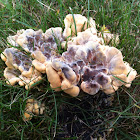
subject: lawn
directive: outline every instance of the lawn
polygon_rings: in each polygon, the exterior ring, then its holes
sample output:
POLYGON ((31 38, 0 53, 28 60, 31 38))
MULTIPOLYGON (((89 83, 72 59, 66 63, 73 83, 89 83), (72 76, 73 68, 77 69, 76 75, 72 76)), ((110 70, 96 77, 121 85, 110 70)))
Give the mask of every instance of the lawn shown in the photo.
MULTIPOLYGON (((104 24, 108 27, 111 33, 119 34, 120 42, 118 45, 114 46, 121 51, 124 57, 124 61, 126 61, 137 71, 137 75, 130 88, 127 88, 123 86, 112 95, 106 95, 101 91, 93 96, 81 92, 79 96, 75 98, 70 97, 62 92, 57 93, 51 89, 47 80, 47 76, 44 74, 41 82, 36 86, 30 90, 25 90, 24 88, 17 85, 13 86, 7 85, 3 73, 6 66, 4 62, 0 59, 0 64, 1 66, 0 73, 0 139, 3 140, 22 139, 37 140, 44 139, 50 140, 54 139, 59 140, 64 139, 89 140, 97 137, 101 139, 101 137, 106 137, 107 140, 140 140, 140 65, 140 36, 139 32, 140 28, 140 4, 139 0, 96 0, 98 1, 90 0, 73 0, 75 1, 67 0, 59 0, 55 1, 45 0, 40 1, 38 0, 0 0, 0 53, 4 51, 5 48, 9 47, 7 44, 7 37, 10 35, 15 35, 17 30, 22 29, 28 29, 30 28, 36 30, 40 29, 44 32, 51 27, 62 27, 64 30, 64 19, 67 14, 80 14, 87 17, 92 17, 96 22, 99 31, 104 24), (45 113, 39 116, 34 116, 32 120, 28 122, 23 122, 23 114, 27 98, 33 98, 46 104, 45 113)), ((61 53, 65 50, 60 49, 61 53)))

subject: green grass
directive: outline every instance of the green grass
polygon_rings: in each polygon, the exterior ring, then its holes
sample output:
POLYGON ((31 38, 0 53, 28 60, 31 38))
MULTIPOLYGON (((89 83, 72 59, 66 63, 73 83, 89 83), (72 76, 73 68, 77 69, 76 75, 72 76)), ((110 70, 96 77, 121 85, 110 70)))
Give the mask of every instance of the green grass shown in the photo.
MULTIPOLYGON (((0 53, 7 47, 7 43, 6 38, 10 35, 14 35, 18 29, 26 29, 31 28, 36 30, 41 29, 45 32, 47 28, 54 27, 62 27, 64 30, 64 25, 63 20, 66 15, 70 13, 77 14, 81 14, 87 17, 87 18, 91 17, 95 19, 99 29, 105 24, 109 26, 112 33, 118 33, 120 36, 120 43, 116 47, 121 50, 125 61, 129 62, 132 67, 137 70, 138 74, 137 78, 133 82, 131 88, 122 87, 116 92, 111 110, 107 110, 108 115, 113 112, 116 114, 112 119, 105 121, 113 130, 107 138, 109 140, 140 140, 140 74, 140 48, 139 44, 140 38, 139 33, 140 27, 139 23, 140 19, 140 15, 139 11, 140 7, 140 3, 139 0, 96 0, 98 1, 82 0, 78 1, 78 0, 71 1, 71 0, 64 1, 60 0, 55 1, 53 0, 43 0, 39 2, 39 0, 28 0, 30 1, 22 0, 0 0, 0 53)), ((0 74, 0 140, 13 139, 46 139, 50 140, 54 139, 59 127, 57 115, 59 114, 60 106, 64 103, 68 105, 75 106, 74 104, 70 103, 72 97, 65 96, 61 96, 61 93, 54 93, 50 88, 45 75, 42 83, 37 86, 29 91, 26 91, 23 87, 15 86, 13 87, 6 85, 4 77, 3 72, 6 66, 2 60, 0 60, 0 67, 1 65, 0 74), (46 103, 46 110, 44 115, 40 116, 35 116, 33 120, 27 123, 23 122, 22 117, 26 99, 32 97, 46 103)), ((82 110, 81 106, 77 105, 85 115, 87 113, 86 110, 82 110)), ((104 113, 100 112, 100 115, 105 119, 104 113)), ((85 119, 88 126, 88 118, 85 119)), ((78 97, 80 99, 82 95, 78 97)), ((93 111, 97 112, 97 109, 93 111)))

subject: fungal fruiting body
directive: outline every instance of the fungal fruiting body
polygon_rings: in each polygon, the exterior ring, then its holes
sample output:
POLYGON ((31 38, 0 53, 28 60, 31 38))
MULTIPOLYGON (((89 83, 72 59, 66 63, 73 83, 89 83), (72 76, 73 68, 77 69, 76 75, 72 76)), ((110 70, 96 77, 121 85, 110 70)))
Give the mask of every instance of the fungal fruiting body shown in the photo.
POLYGON ((20 86, 25 86, 26 89, 29 89, 35 83, 41 80, 42 78, 41 73, 35 69, 32 65, 32 61, 29 57, 29 56, 19 51, 18 49, 14 48, 8 48, 4 50, 4 51, 1 55, 2 60, 6 62, 4 63, 8 66, 7 67, 4 71, 4 75, 7 80, 7 83, 13 85, 16 83, 19 83, 20 86))
POLYGON ((32 87, 36 82, 42 80, 41 73, 46 73, 49 82, 52 89, 56 91, 60 91, 62 90, 66 93, 74 97, 78 95, 81 89, 82 90, 87 93, 92 95, 96 94, 99 90, 103 90, 106 94, 110 94, 116 91, 120 86, 125 85, 126 87, 130 87, 131 83, 136 77, 137 73, 128 63, 123 61, 123 57, 121 51, 114 47, 107 44, 116 45, 119 43, 119 36, 112 34, 107 30, 105 26, 102 28, 102 32, 97 31, 95 22, 91 17, 89 20, 85 17, 79 14, 73 14, 75 15, 68 14, 64 20, 65 28, 63 32, 61 27, 50 28, 44 33, 40 30, 36 31, 29 29, 24 30, 24 29, 17 31, 17 35, 7 37, 8 43, 17 48, 20 47, 24 50, 24 53, 14 48, 9 48, 5 49, 1 56, 7 67, 4 72, 4 75, 7 80, 7 83, 13 85, 18 82, 21 86, 25 85, 25 88, 28 89, 32 87), (58 47, 67 48, 67 50, 60 55, 58 47))
POLYGON ((24 113, 23 118, 24 121, 28 121, 31 120, 34 115, 42 115, 45 109, 45 104, 42 103, 42 104, 38 101, 34 99, 27 99, 24 113))

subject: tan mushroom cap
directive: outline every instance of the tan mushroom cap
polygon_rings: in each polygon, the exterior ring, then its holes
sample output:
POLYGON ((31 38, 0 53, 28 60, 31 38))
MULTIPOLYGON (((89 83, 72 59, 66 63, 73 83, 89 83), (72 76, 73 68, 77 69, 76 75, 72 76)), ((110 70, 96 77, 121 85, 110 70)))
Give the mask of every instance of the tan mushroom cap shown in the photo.
POLYGON ((33 72, 29 77, 28 77, 21 75, 18 77, 20 78, 19 85, 21 86, 25 86, 26 91, 27 90, 31 88, 38 82, 42 80, 42 77, 40 72, 38 72, 35 68, 33 72))
POLYGON ((37 50, 36 52, 35 50, 32 54, 33 58, 34 58, 42 63, 44 63, 46 60, 46 58, 42 52, 37 50))
POLYGON ((81 45, 85 44, 89 41, 98 42, 98 38, 95 34, 94 36, 90 31, 85 31, 83 32, 79 32, 77 37, 76 38, 77 45, 81 45))
POLYGON ((116 55, 110 60, 109 64, 108 68, 109 66, 109 73, 115 75, 123 74, 127 74, 128 72, 128 70, 125 64, 124 63, 123 58, 121 53, 119 53, 116 55))
POLYGON ((60 89, 61 85, 61 81, 60 77, 57 72, 57 71, 53 69, 51 62, 47 64, 46 68, 46 72, 49 83, 50 81, 50 86, 56 91, 61 91, 61 87, 60 89))
POLYGON ((42 63, 39 61, 35 59, 35 60, 32 61, 33 66, 39 71, 42 73, 45 73, 46 71, 46 66, 47 64, 46 63, 42 63))
POLYGON ((22 47, 25 51, 29 52, 29 50, 27 46, 28 42, 26 35, 27 36, 33 36, 35 33, 36 32, 32 29, 27 29, 21 34, 20 34, 16 40, 16 43, 22 47))
POLYGON ((5 48, 4 52, 1 53, 1 58, 9 68, 14 68, 13 63, 13 57, 12 53, 9 52, 7 55, 6 50, 5 48))
POLYGON ((100 84, 101 89, 106 89, 108 86, 109 85, 111 84, 112 80, 113 79, 109 78, 111 77, 106 74, 102 72, 101 72, 99 73, 95 76, 96 83, 97 82, 99 84, 100 84))
POLYGON ((77 32, 81 32, 83 27, 83 29, 85 29, 87 25, 87 18, 79 14, 73 14, 75 15, 69 14, 65 17, 64 21, 65 25, 65 29, 64 30, 63 35, 65 38, 69 36, 71 36, 71 32, 73 37, 74 34, 75 36, 76 31, 75 30, 75 26, 76 23, 76 28, 77 32), (75 22, 75 23, 74 25, 74 20, 75 22), (74 19, 73 18, 74 15, 74 19))
POLYGON ((91 95, 92 95, 96 94, 99 90, 100 89, 100 85, 95 81, 91 82, 87 81, 83 81, 81 84, 81 89, 85 92, 91 95))
POLYGON ((95 50, 93 59, 95 62, 95 64, 101 64, 106 62, 106 56, 105 51, 107 48, 107 46, 102 45, 98 43, 95 43, 94 46, 94 50, 95 50))
POLYGON ((125 62, 126 68, 127 66, 128 73, 126 74, 114 75, 110 76, 113 82, 112 82, 114 86, 119 86, 117 87, 124 85, 127 87, 130 87, 132 82, 135 78, 137 74, 137 72, 129 66, 129 64, 125 62))
POLYGON ((105 50, 105 54, 107 59, 108 64, 111 60, 111 58, 112 60, 114 56, 119 55, 120 58, 123 58, 121 57, 122 55, 121 51, 114 47, 109 47, 105 50))
POLYGON ((112 83, 113 85, 118 87, 123 85, 127 83, 127 76, 124 74, 119 74, 121 75, 116 75, 110 76, 112 80, 112 83))
POLYGON ((33 115, 32 110, 33 112, 33 106, 34 108, 33 103, 34 105, 34 99, 28 99, 26 102, 25 113, 24 111, 23 119, 24 121, 28 121, 32 119, 33 115))
POLYGON ((51 38, 50 37, 50 36, 54 38, 61 39, 62 37, 62 29, 63 28, 59 27, 52 28, 54 27, 47 29, 45 33, 44 34, 45 39, 51 38))
POLYGON ((25 112, 23 117, 23 121, 26 121, 24 122, 29 121, 32 119, 33 115, 31 113, 27 112, 25 112))
POLYGON ((127 83, 129 84, 125 84, 126 87, 130 87, 132 82, 135 78, 137 74, 136 70, 135 70, 132 68, 131 68, 129 73, 127 77, 127 83))
POLYGON ((20 86, 25 86, 25 90, 26 88, 27 90, 32 87, 33 87, 34 84, 42 79, 41 75, 38 71, 34 70, 37 71, 33 73, 31 77, 31 74, 30 77, 26 77, 22 75, 15 69, 12 69, 8 67, 4 70, 4 76, 8 81, 5 83, 12 85, 12 86, 16 84, 17 83, 19 83, 20 86))
POLYGON ((27 29, 21 34, 20 34, 16 40, 16 43, 22 47, 26 52, 31 52, 29 48, 28 47, 29 42, 27 37, 34 37, 36 35, 42 35, 42 33, 43 33, 41 29, 37 31, 35 31, 32 29, 27 29))
POLYGON ((62 90, 65 90, 73 87, 73 86, 68 79, 66 79, 66 78, 62 80, 61 87, 62 90))
POLYGON ((96 27, 93 27, 86 29, 85 32, 92 33, 92 34, 97 36, 97 31, 96 27))
POLYGON ((20 70, 22 74, 27 76, 28 77, 27 75, 30 75, 32 73, 33 69, 30 63, 31 63, 31 59, 29 58, 28 57, 28 56, 18 50, 19 49, 13 48, 9 48, 5 49, 3 53, 1 55, 2 60, 4 60, 6 65, 10 68, 12 68, 20 70))
POLYGON ((19 30, 18 30, 16 35, 12 36, 8 36, 7 38, 8 44, 9 42, 8 47, 10 43, 10 47, 11 45, 14 46, 19 46, 16 41, 18 39, 19 35, 20 35, 26 31, 23 29, 19 30))
POLYGON ((72 96, 73 97, 75 97, 79 95, 80 90, 78 86, 72 86, 72 87, 64 90, 64 92, 72 96))
POLYGON ((33 57, 35 58, 32 62, 33 66, 39 71, 42 73, 45 73, 46 71, 46 67, 47 63, 46 58, 41 51, 34 51, 32 54, 33 57))
POLYGON ((12 69, 8 67, 6 69, 5 67, 4 73, 4 77, 9 81, 6 81, 6 83, 12 85, 12 86, 16 84, 16 83, 20 81, 20 80, 19 76, 18 78, 19 74, 15 69, 12 69))
POLYGON ((34 103, 33 113, 37 115, 39 115, 39 106, 37 102, 34 103))
POLYGON ((104 43, 103 39, 98 37, 96 34, 96 32, 94 32, 92 28, 90 28, 86 29, 86 30, 82 32, 78 32, 76 37, 72 37, 71 40, 67 41, 69 42, 62 42, 62 44, 63 48, 66 44, 67 43, 67 46, 74 45, 84 45, 90 42, 92 42, 92 44, 104 44, 104 43))
POLYGON ((72 83, 70 84, 75 84, 75 83, 77 79, 77 77, 75 73, 72 69, 72 68, 68 66, 68 65, 61 61, 57 60, 53 60, 52 65, 52 66, 58 73, 58 74, 64 79, 62 80, 67 79, 72 83))
POLYGON ((104 89, 102 90, 107 94, 111 94, 115 92, 118 88, 118 86, 114 86, 113 84, 109 84, 108 87, 107 87, 104 89))
POLYGON ((56 70, 58 74, 61 78, 62 80, 61 85, 61 89, 66 93, 74 97, 78 95, 80 90, 78 86, 75 86, 77 77, 75 73, 69 66, 64 63, 60 61, 55 60, 55 61, 52 62, 52 67, 56 70))

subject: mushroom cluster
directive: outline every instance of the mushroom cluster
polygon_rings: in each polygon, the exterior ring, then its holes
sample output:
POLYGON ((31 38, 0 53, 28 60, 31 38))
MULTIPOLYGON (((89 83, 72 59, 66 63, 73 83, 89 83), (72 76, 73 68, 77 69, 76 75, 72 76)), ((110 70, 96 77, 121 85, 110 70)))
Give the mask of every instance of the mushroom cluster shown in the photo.
POLYGON ((42 103, 42 104, 38 101, 34 99, 27 99, 24 113, 23 118, 24 121, 28 121, 31 120, 34 115, 42 115, 45 109, 45 104, 42 103))
POLYGON ((106 94, 110 94, 116 91, 120 86, 125 85, 126 87, 130 87, 131 83, 136 77, 137 73, 128 63, 123 61, 123 57, 121 51, 114 47, 108 45, 111 41, 111 45, 119 43, 119 36, 110 33, 105 31, 101 32, 97 31, 95 21, 91 18, 87 19, 86 17, 79 14, 68 14, 64 20, 65 28, 63 32, 61 27, 50 28, 44 33, 40 30, 36 31, 29 29, 24 30, 24 29, 17 31, 17 34, 13 36, 9 36, 7 39, 9 43, 12 48, 6 48, 0 56, 7 66, 4 72, 4 75, 7 80, 7 83, 14 85, 17 81, 21 86, 25 85, 25 88, 28 89, 32 87, 37 82, 41 80, 41 73, 46 73, 49 82, 52 89, 56 91, 60 91, 62 90, 66 93, 74 97, 78 95, 81 89, 85 92, 92 95, 96 94, 99 90, 103 90, 106 94), (58 49, 61 45, 62 48, 67 48, 67 50, 60 55, 58 49), (17 48, 22 48, 24 52, 19 51, 17 48))

